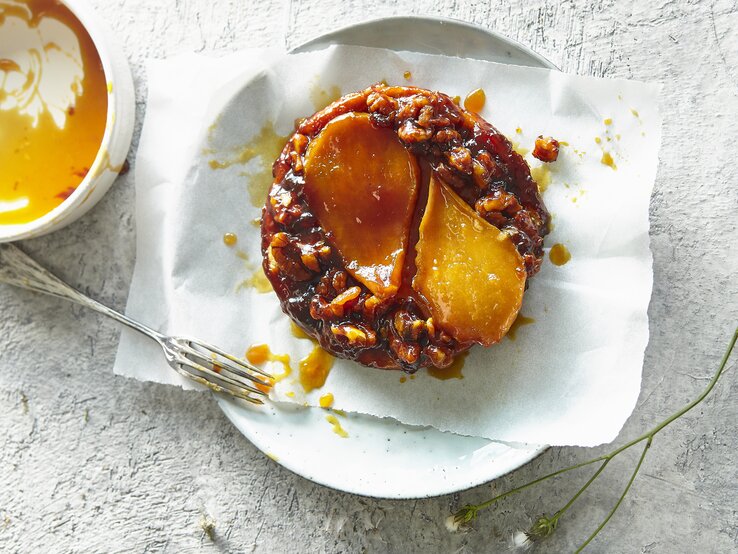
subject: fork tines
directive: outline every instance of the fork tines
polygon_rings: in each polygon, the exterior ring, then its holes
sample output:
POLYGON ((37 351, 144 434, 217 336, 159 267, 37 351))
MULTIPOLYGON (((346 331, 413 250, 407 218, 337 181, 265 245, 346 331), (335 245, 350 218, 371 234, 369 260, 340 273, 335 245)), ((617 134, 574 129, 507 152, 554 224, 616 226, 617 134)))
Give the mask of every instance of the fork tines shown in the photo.
POLYGON ((172 340, 177 344, 179 356, 174 360, 180 372, 184 372, 191 378, 215 391, 229 394, 255 404, 263 404, 263 400, 258 397, 268 397, 270 390, 274 383, 272 375, 256 367, 225 352, 219 348, 198 340, 178 338, 172 340))

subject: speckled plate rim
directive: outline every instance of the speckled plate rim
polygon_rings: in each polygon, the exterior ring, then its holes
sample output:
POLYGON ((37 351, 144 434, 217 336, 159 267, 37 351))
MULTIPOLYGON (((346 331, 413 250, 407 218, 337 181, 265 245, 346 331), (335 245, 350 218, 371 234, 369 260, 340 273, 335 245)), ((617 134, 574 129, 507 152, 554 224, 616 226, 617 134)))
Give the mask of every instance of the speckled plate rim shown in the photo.
MULTIPOLYGON (((434 429, 407 426, 392 420, 351 414, 351 427, 361 431, 352 433, 353 441, 326 434, 325 412, 319 409, 270 406, 256 409, 218 396, 218 403, 225 415, 243 435, 266 455, 287 469, 311 481, 343 492, 383 499, 418 499, 454 493, 494 480, 530 462, 548 449, 547 445, 515 445, 441 432, 434 429), (401 451, 406 451, 415 463, 409 471, 391 463, 395 459, 387 444, 399 439, 401 451), (439 441, 429 448, 427 443, 429 436, 439 441), (377 461, 390 463, 377 468, 377 461)), ((466 22, 451 19, 403 16, 371 20, 344 27, 312 39, 292 50, 296 53, 321 49, 333 44, 344 44, 441 54, 552 69, 559 69, 544 57, 521 44, 498 33, 466 22), (418 36, 428 37, 421 43, 413 46, 412 39, 418 36), (430 28, 442 33, 424 34, 430 28), (445 44, 438 44, 438 37, 443 37, 445 44)))

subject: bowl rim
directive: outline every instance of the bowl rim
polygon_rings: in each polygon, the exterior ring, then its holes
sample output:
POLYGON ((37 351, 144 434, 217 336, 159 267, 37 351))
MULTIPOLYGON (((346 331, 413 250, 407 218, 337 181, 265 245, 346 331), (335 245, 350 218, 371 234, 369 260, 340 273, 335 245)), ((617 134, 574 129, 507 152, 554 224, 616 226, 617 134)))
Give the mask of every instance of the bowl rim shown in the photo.
MULTIPOLYGON (((116 177, 119 169, 111 164, 110 155, 110 147, 117 135, 125 132, 125 126, 121 126, 117 113, 117 105, 127 100, 120 98, 121 93, 125 95, 127 86, 120 86, 122 80, 130 80, 130 68, 126 65, 127 75, 118 75, 115 67, 116 47, 110 40, 111 33, 90 4, 85 0, 58 0, 80 23, 92 41, 100 60, 107 88, 107 101, 105 129, 95 157, 87 173, 71 195, 50 211, 40 217, 28 222, 19 224, 0 224, 0 243, 36 237, 62 227, 83 214, 94 202, 83 210, 79 209, 99 186, 103 194, 115 179, 106 174, 107 169, 113 170, 116 177)), ((131 139, 127 138, 126 152, 129 148, 131 139)), ((130 88, 132 94, 132 79, 130 88)))

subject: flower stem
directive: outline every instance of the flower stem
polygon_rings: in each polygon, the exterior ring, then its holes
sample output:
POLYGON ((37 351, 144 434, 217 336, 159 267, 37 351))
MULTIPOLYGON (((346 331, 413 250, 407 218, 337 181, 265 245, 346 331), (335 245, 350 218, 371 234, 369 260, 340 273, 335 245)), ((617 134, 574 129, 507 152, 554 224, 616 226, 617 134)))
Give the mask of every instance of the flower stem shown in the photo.
POLYGON ((603 521, 600 524, 594 532, 588 537, 586 541, 579 546, 575 552, 575 554, 579 554, 595 537, 606 525, 614 514, 624 499, 632 485, 650 447, 653 439, 649 437, 637 464, 623 492, 614 506, 603 521))
POLYGON ((597 470, 592 476, 579 490, 569 501, 567 504, 552 517, 553 523, 556 524, 558 520, 569 508, 578 498, 596 479, 602 472, 605 469, 611 458, 606 458, 597 470))
POLYGON ((579 497, 597 478, 613 458, 624 451, 641 442, 646 441, 646 445, 625 489, 615 505, 605 519, 595 531, 576 551, 580 553, 608 522, 620 505, 628 492, 639 470, 656 434, 700 403, 709 395, 723 372, 738 340, 738 328, 736 328, 722 359, 718 369, 702 393, 688 404, 643 434, 606 454, 553 472, 505 492, 477 505, 468 505, 458 513, 464 512, 471 516, 464 521, 475 518, 478 511, 486 508, 508 496, 524 490, 548 479, 579 468, 599 462, 603 462, 592 476, 569 501, 566 505, 553 516, 550 521, 554 529, 559 519, 579 497))
POLYGON ((558 470, 529 482, 524 485, 514 488, 477 505, 472 506, 477 510, 485 509, 494 503, 506 497, 526 489, 532 486, 548 479, 564 473, 570 471, 592 464, 603 459, 603 457, 599 457, 558 470))

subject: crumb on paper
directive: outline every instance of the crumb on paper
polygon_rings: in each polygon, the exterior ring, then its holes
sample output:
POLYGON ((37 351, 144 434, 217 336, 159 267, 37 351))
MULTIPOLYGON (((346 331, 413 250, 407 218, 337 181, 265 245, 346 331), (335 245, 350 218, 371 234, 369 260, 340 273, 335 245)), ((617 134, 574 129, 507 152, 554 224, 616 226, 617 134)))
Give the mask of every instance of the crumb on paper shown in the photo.
POLYGON ((540 135, 536 138, 532 156, 543 162, 548 163, 555 162, 558 158, 560 146, 559 141, 549 136, 545 137, 540 135))
POLYGON ((214 519, 209 516, 205 514, 201 514, 199 522, 199 526, 203 532, 203 535, 208 537, 211 541, 215 541, 215 529, 216 523, 214 519))

